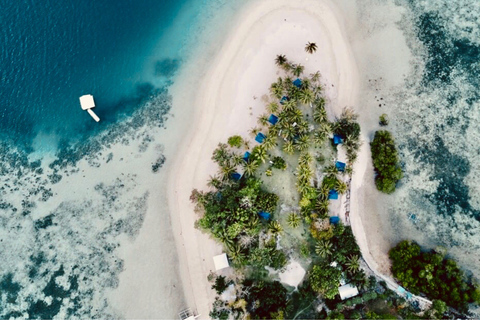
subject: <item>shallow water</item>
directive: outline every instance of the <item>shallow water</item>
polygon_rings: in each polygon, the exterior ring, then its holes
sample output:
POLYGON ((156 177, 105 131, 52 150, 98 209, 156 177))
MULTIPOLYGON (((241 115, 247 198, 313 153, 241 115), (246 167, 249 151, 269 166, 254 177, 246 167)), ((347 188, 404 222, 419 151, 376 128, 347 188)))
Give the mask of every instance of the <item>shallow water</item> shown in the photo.
POLYGON ((385 112, 390 118, 390 124, 387 129, 393 131, 398 145, 405 176, 400 182, 398 190, 391 196, 375 196, 384 212, 379 212, 378 216, 384 226, 384 237, 393 243, 406 238, 413 238, 426 247, 445 246, 454 257, 468 270, 479 276, 480 233, 479 158, 480 125, 478 116, 480 107, 478 90, 480 66, 480 3, 476 1, 420 1, 396 0, 387 2, 371 1, 358 2, 353 8, 344 3, 341 9, 350 13, 362 27, 358 28, 353 48, 363 74, 360 104, 361 120, 366 124, 364 128, 371 139, 375 130, 379 130, 378 116, 385 112), (409 220, 410 214, 415 214, 419 221, 409 220))
POLYGON ((166 121, 173 114, 183 114, 185 105, 173 110, 169 88, 176 80, 177 72, 193 53, 203 56, 209 51, 196 44, 200 38, 206 45, 223 32, 209 29, 209 21, 223 21, 215 17, 226 10, 225 19, 234 13, 232 7, 218 0, 192 1, 105 1, 92 4, 83 3, 59 5, 47 0, 41 3, 15 2, 5 4, 0 15, 4 44, 0 52, 1 79, 0 170, 0 317, 59 318, 71 317, 92 318, 124 317, 120 309, 125 306, 113 305, 109 298, 119 287, 120 275, 125 269, 125 248, 131 247, 141 232, 147 213, 153 211, 161 217, 154 240, 159 243, 153 260, 163 277, 155 279, 151 310, 140 310, 156 318, 172 318, 186 305, 180 277, 176 268, 177 255, 168 212, 157 200, 165 198, 164 187, 156 184, 160 173, 164 177, 165 149, 159 141, 179 141, 178 131, 175 136, 164 130, 166 121), (97 105, 95 111, 102 120, 97 124, 80 108, 78 97, 87 93, 94 94, 97 105))

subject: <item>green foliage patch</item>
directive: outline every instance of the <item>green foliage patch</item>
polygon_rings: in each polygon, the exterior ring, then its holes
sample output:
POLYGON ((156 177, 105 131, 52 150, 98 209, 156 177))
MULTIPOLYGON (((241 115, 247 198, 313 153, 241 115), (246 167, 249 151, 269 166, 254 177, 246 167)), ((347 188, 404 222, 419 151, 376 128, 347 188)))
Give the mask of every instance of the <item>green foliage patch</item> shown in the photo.
POLYGON ((375 181, 377 189, 385 193, 390 194, 394 192, 396 187, 396 183, 401 179, 403 175, 399 163, 399 159, 393 138, 390 132, 385 130, 375 132, 374 140, 371 143, 371 148, 373 163, 376 174, 375 181))
MULTIPOLYGON (((406 288, 415 294, 423 293, 431 299, 436 299, 444 301, 449 305, 463 312, 468 310, 468 303, 475 302, 480 302, 480 296, 478 290, 465 276, 459 268, 454 260, 445 258, 442 254, 434 251, 422 251, 419 245, 414 242, 408 241, 403 241, 389 251, 389 255, 392 262, 392 272, 395 278, 406 288)), ((440 302, 435 304, 438 309, 443 309, 440 302)))

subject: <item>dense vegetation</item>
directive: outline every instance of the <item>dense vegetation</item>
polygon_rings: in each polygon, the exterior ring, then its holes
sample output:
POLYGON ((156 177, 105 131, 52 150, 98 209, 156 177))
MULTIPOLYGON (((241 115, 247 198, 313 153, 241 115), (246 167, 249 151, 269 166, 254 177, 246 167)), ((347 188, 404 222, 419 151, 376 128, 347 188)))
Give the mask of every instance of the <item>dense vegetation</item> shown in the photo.
POLYGON ((396 187, 396 183, 401 179, 403 175, 399 163, 399 159, 393 137, 389 131, 382 130, 375 132, 373 141, 371 143, 371 148, 373 163, 376 174, 375 181, 377 189, 385 193, 390 194, 394 192, 396 187))
MULTIPOLYGON (((275 63, 285 71, 285 76, 277 79, 270 87, 270 98, 267 102, 267 112, 258 117, 259 127, 252 128, 250 132, 254 138, 261 131, 264 139, 252 148, 245 137, 231 136, 226 143, 220 143, 213 153, 212 160, 218 164, 219 172, 209 180, 210 192, 193 191, 192 198, 201 217, 197 222, 198 227, 223 243, 236 272, 233 277, 227 278, 221 275, 210 279, 218 295, 210 315, 214 319, 250 319, 349 318, 388 318, 392 313, 376 308, 375 304, 383 303, 395 294, 376 282, 375 277, 368 277, 360 266, 361 254, 350 227, 340 222, 331 223, 329 209, 329 194, 334 191, 343 194, 348 192, 348 183, 360 144, 360 125, 356 122, 357 116, 351 109, 344 109, 341 115, 332 122, 328 120, 319 72, 303 77, 304 66, 288 61, 284 55, 278 55, 275 63), (277 282, 265 268, 281 269, 290 257, 302 261, 308 274, 295 292, 277 282), (288 193, 289 201, 296 201, 287 210, 279 209, 286 199, 269 192, 268 183, 261 183, 278 174, 284 176, 289 174, 294 176, 295 186, 285 184, 285 188, 295 188, 299 196, 288 193), (340 136, 347 155, 346 168, 340 173, 335 165, 337 147, 332 141, 333 134, 340 136), (361 295, 345 301, 340 300, 338 289, 342 283, 354 284, 359 290, 361 295), (280 242, 282 233, 284 238, 291 237, 292 243, 280 242), (272 124, 269 120, 271 113, 279 120, 272 124), (245 151, 251 152, 249 158, 244 158, 245 151), (228 298, 221 294, 228 289, 228 298), (320 311, 322 303, 327 307, 320 311), (326 159, 332 163, 324 165, 326 159)), ((398 306, 407 310, 400 300, 398 306)))
POLYGON ((467 279, 454 260, 445 258, 445 254, 438 251, 422 251, 419 245, 414 242, 408 241, 402 241, 395 247, 391 249, 389 255, 392 262, 392 272, 394 276, 402 285, 413 293, 418 294, 422 293, 431 299, 437 299, 443 301, 450 306, 464 312, 468 310, 468 303, 475 302, 480 302, 480 291, 467 279))

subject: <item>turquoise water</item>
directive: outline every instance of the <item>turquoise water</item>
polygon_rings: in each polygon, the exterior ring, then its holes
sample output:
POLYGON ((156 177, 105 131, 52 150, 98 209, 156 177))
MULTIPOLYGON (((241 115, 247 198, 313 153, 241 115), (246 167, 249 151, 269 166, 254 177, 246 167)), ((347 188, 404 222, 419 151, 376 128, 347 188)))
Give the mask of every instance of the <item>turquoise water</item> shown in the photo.
POLYGON ((4 139, 28 146, 39 131, 58 135, 63 140, 83 139, 106 124, 118 120, 121 114, 130 114, 168 77, 172 76, 179 63, 181 47, 189 32, 179 33, 175 40, 163 44, 164 50, 153 50, 168 32, 182 7, 193 5, 192 1, 156 0, 128 1, 130 0, 85 2, 79 1, 58 2, 46 0, 36 2, 28 1, 2 1, 0 21, 2 44, 0 51, 0 98, 0 132, 4 139), (89 116, 80 110, 78 98, 87 93, 94 94, 97 106, 95 111, 103 121, 99 125, 95 124, 89 116))

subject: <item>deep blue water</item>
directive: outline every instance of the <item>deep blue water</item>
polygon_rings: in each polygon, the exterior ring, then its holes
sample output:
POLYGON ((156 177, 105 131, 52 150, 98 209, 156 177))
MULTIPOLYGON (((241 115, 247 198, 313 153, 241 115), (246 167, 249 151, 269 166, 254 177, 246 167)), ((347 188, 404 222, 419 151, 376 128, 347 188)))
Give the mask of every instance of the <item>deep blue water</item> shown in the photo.
POLYGON ((164 52, 155 47, 172 25, 180 9, 188 4, 191 0, 140 0, 58 1, 49 0, 37 1, 22 0, 18 1, 1 0, 0 21, 1 38, 0 59, 0 136, 19 145, 28 145, 38 132, 54 133, 62 139, 78 139, 96 131, 107 123, 118 119, 119 115, 131 112, 161 81, 158 76, 162 74, 161 68, 175 68, 179 59, 178 55, 183 39, 179 36, 176 43, 163 43, 164 52), (102 120, 98 125, 80 108, 78 98, 87 92, 94 95, 97 106, 95 110, 102 120), (156 65, 155 60, 161 61, 156 65))

